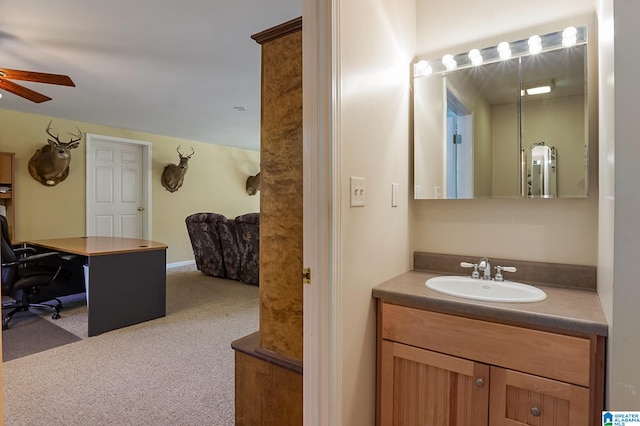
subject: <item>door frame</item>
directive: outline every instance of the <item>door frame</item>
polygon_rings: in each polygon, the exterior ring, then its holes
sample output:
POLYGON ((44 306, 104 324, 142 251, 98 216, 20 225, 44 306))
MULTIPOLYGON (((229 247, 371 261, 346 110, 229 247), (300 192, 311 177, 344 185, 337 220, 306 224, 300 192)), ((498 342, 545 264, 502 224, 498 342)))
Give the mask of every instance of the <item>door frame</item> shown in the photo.
POLYGON ((340 125, 339 0, 303 0, 303 180, 304 266, 311 267, 311 285, 303 285, 303 366, 303 425, 308 426, 342 425, 342 334, 340 188, 341 142, 339 129, 340 125))
POLYGON ((143 239, 152 240, 152 225, 151 221, 152 213, 152 202, 151 179, 152 174, 151 149, 151 143, 146 141, 136 140, 111 136, 86 133, 86 192, 85 201, 86 205, 85 214, 85 223, 86 235, 90 237, 89 229, 90 218, 94 212, 90 202, 92 194, 94 179, 94 172, 95 165, 93 158, 90 154, 98 142, 109 142, 122 144, 137 145, 142 147, 142 180, 143 218, 143 223, 142 227, 143 235, 143 239))

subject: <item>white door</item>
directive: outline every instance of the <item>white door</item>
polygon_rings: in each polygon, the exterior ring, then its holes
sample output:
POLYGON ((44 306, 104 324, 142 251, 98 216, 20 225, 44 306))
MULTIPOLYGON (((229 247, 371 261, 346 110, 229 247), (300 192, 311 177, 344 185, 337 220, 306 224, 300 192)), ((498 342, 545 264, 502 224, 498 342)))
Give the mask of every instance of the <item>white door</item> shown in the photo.
POLYGON ((110 236, 131 238, 150 239, 149 222, 148 179, 148 143, 95 135, 87 135, 87 236, 110 236))

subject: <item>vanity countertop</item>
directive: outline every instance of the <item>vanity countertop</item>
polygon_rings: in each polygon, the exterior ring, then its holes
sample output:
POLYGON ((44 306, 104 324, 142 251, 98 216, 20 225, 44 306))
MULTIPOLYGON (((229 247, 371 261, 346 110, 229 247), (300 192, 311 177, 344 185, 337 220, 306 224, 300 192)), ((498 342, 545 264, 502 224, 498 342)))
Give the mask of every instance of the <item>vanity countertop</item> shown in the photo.
POLYGON ((548 298, 541 302, 523 303, 485 302, 451 296, 437 292, 426 287, 425 281, 433 276, 442 275, 423 271, 410 271, 373 287, 373 296, 380 299, 384 302, 422 309, 477 318, 493 321, 589 334, 608 336, 608 325, 597 293, 593 291, 561 288, 535 285, 546 292, 548 298))

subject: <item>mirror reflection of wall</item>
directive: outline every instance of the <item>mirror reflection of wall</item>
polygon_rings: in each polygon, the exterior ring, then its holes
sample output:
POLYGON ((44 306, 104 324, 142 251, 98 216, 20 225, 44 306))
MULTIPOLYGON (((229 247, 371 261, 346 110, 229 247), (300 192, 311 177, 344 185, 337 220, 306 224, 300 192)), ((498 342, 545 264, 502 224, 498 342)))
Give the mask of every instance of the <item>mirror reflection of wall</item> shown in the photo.
MULTIPOLYGON (((529 197, 525 179, 527 170, 522 165, 523 148, 540 141, 545 141, 563 153, 557 164, 557 197, 587 197, 587 160, 586 35, 586 26, 576 29, 578 42, 569 48, 562 47, 562 31, 542 36, 543 50, 535 54, 528 52, 528 39, 510 43, 511 57, 502 59, 488 56, 481 65, 472 63, 471 52, 450 57, 446 64, 435 61, 417 63, 414 68, 414 145, 415 199, 449 198, 510 198, 529 197), (547 93, 532 94, 543 82, 549 86, 547 93), (460 134, 461 125, 467 136, 460 134), (550 43, 556 43, 556 47, 550 49, 550 43), (454 126, 458 136, 454 136, 454 126)), ((475 52, 484 57, 486 52, 498 56, 496 47, 475 52)))
POLYGON ((586 46, 579 46, 579 48, 558 50, 545 53, 543 57, 530 57, 522 58, 522 77, 524 86, 548 84, 550 92, 536 95, 525 94, 522 99, 522 146, 527 147, 542 140, 563 154, 557 160, 557 197, 584 197, 587 192, 587 175, 585 171, 587 166, 586 147, 587 103, 585 97, 585 86, 586 46))

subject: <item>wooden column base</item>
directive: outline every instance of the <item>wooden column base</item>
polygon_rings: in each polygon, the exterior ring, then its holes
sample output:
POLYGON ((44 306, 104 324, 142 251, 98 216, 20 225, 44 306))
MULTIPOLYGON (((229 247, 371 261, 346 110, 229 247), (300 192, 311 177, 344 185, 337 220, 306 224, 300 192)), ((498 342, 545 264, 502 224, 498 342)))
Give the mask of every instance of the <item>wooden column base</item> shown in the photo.
POLYGON ((250 425, 299 426, 303 424, 302 401, 302 389, 303 383, 302 368, 300 364, 264 350, 260 348, 260 336, 257 332, 232 342, 232 347, 235 351, 235 425, 250 425))

